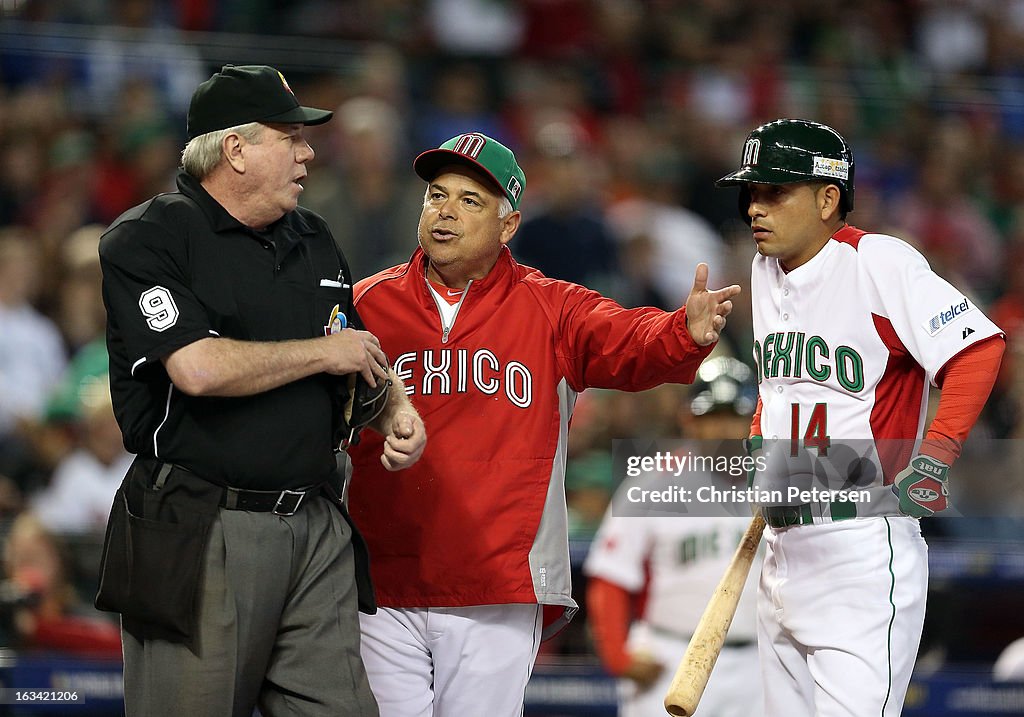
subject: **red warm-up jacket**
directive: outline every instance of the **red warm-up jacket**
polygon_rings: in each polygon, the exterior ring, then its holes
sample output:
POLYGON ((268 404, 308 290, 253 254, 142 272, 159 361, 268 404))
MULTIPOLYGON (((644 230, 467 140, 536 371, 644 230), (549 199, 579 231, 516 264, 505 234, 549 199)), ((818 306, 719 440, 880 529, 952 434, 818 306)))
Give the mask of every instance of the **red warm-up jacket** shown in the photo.
POLYGON ((444 331, 436 300, 426 281, 426 256, 418 249, 409 262, 377 274, 357 284, 355 306, 367 329, 377 336, 426 424, 427 446, 422 458, 412 468, 392 473, 381 467, 381 436, 369 431, 350 452, 354 470, 349 509, 368 542, 379 605, 390 607, 443 607, 514 603, 537 603, 575 608, 571 593, 564 481, 567 431, 576 395, 589 386, 637 391, 668 382, 691 383, 701 361, 713 348, 695 345, 686 327, 685 308, 669 313, 650 307, 627 309, 582 286, 545 277, 536 270, 516 263, 504 247, 494 267, 485 278, 469 282, 449 331, 444 331))

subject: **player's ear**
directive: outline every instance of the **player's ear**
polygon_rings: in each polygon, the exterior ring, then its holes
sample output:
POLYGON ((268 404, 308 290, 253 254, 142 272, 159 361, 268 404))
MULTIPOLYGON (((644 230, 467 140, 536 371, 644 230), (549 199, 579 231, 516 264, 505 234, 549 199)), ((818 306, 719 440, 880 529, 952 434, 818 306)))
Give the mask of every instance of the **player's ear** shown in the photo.
POLYGON ((820 212, 820 216, 823 221, 829 221, 834 213, 838 214, 840 212, 841 198, 841 191, 837 184, 825 184, 822 189, 818 193, 818 199, 820 212))

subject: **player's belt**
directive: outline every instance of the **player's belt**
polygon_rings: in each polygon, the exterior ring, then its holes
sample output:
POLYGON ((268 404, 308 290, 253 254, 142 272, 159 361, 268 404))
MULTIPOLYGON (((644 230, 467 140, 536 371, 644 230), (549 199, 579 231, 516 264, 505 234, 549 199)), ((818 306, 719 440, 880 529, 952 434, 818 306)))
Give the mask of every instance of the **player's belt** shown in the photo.
MULTIPOLYGON (((797 505, 763 506, 761 510, 766 523, 773 528, 780 528, 798 525, 814 524, 814 515, 813 506, 818 504, 805 503, 797 505)), ((834 522, 858 517, 856 511, 856 505, 851 502, 846 501, 821 504, 829 506, 830 521, 834 522)))
MULTIPOLYGON (((673 639, 688 642, 692 639, 692 633, 683 634, 677 631, 648 623, 647 625, 649 630, 656 634, 673 639)), ((727 638, 723 643, 723 647, 736 648, 746 648, 756 645, 756 640, 752 638, 727 638)))

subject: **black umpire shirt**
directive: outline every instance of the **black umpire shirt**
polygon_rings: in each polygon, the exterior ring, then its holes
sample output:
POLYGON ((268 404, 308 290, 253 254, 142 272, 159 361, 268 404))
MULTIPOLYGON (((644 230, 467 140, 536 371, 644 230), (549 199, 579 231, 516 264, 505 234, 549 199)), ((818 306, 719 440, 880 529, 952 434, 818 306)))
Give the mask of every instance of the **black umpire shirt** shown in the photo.
POLYGON ((112 396, 115 412, 128 451, 182 466, 213 482, 245 489, 276 490, 303 487, 325 480, 335 470, 335 433, 344 391, 344 378, 319 374, 252 396, 227 398, 187 396, 172 384, 160 359, 188 344, 207 337, 225 337, 247 341, 278 341, 325 336, 336 306, 349 326, 362 328, 352 306, 352 281, 347 264, 321 217, 300 207, 261 233, 246 227, 231 216, 189 175, 179 170, 176 192, 161 194, 121 215, 100 240, 112 396))

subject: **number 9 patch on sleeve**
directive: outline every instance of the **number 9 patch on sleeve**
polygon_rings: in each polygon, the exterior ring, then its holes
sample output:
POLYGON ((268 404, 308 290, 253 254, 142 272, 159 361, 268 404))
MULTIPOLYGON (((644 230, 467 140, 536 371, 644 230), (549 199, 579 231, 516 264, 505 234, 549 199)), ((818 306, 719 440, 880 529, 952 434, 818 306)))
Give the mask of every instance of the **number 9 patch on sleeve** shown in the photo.
POLYGON ((139 300, 139 306, 146 319, 148 325, 153 331, 161 332, 171 327, 178 321, 179 311, 169 291, 161 286, 155 286, 141 293, 139 300))

